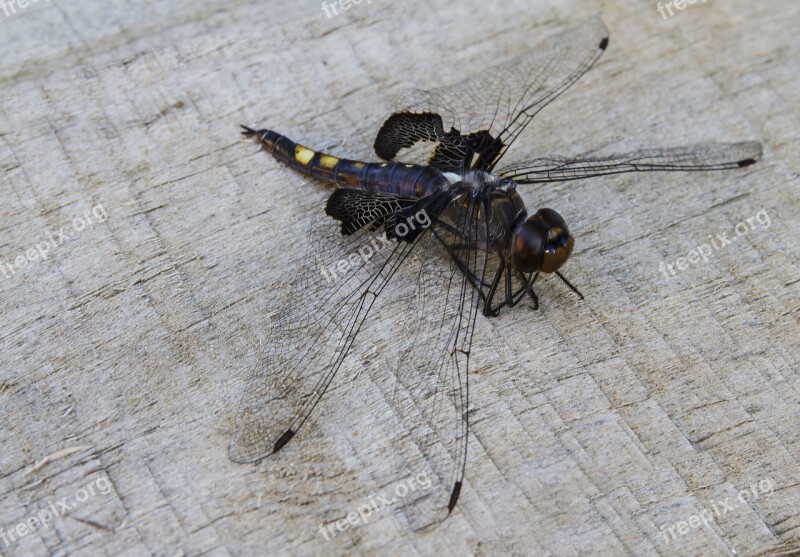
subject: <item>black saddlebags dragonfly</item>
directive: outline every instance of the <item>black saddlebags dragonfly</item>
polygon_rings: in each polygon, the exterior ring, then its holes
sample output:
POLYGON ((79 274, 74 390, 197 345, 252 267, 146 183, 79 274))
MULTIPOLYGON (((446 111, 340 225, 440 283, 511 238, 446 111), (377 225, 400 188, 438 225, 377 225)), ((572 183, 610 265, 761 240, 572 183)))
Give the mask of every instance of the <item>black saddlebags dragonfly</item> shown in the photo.
POLYGON ((254 462, 283 448, 307 420, 345 360, 374 305, 389 283, 402 274, 413 276, 413 318, 417 328, 395 368, 397 404, 418 417, 403 439, 411 439, 409 462, 429 472, 437 487, 404 504, 412 508, 417 526, 442 520, 452 511, 461 493, 466 464, 468 431, 468 369, 477 314, 493 317, 504 307, 513 307, 527 296, 539 307, 533 285, 540 273, 554 273, 576 291, 559 272, 573 250, 574 240, 562 216, 548 207, 529 214, 516 188, 521 185, 563 181, 634 171, 708 171, 746 167, 761 158, 759 142, 711 143, 680 147, 647 149, 617 155, 577 158, 548 155, 497 169, 499 161, 535 115, 588 71, 609 45, 607 29, 598 17, 544 40, 524 55, 454 85, 431 90, 411 89, 381 127, 373 146, 378 157, 388 162, 372 163, 343 159, 305 147, 274 131, 245 127, 242 133, 283 164, 312 177, 338 184, 326 204, 327 220, 308 232, 316 237, 306 262, 291 287, 292 307, 282 308, 270 331, 263 358, 246 387, 229 447, 229 457, 236 462, 254 462))

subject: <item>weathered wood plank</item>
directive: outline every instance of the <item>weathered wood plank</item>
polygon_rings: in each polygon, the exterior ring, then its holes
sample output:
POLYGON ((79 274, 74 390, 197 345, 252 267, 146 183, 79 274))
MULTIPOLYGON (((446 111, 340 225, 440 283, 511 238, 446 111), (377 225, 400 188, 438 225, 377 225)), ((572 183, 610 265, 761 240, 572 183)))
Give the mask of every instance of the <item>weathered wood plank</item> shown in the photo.
POLYGON ((653 3, 610 1, 590 5, 576 2, 362 2, 328 19, 321 3, 68 3, 52 0, 0 15, 4 56, 0 60, 0 264, 0 339, 0 553, 5 555, 346 554, 581 554, 748 555, 800 545, 800 360, 798 254, 800 87, 800 5, 735 1, 691 4, 664 20, 653 3), (335 383, 311 420, 279 457, 254 466, 232 464, 225 452, 239 398, 263 337, 266 315, 283 300, 274 288, 304 251, 298 235, 330 191, 282 168, 237 137, 239 123, 269 126, 309 145, 353 158, 372 159, 371 142, 393 95, 409 85, 440 85, 522 52, 541 38, 598 10, 611 31, 611 46, 594 70, 535 119, 508 158, 752 138, 765 142, 765 160, 741 172, 608 177, 522 191, 530 207, 554 206, 569 220, 578 242, 568 275, 588 297, 582 303, 552 279, 540 285, 541 312, 522 307, 478 323, 471 386, 472 428, 466 486, 454 515, 433 532, 411 533, 389 508, 327 541, 318 530, 389 488, 382 474, 392 454, 390 408, 381 385, 381 358, 396 363, 389 312, 375 315, 369 339, 335 383), (662 270, 719 233, 735 240, 673 276, 662 270), (49 509, 55 517, 22 536, 25 521, 49 509), (735 226, 750 217, 755 225, 738 237, 735 226), (758 492, 747 502, 736 499, 745 489, 758 492), (54 245, 60 229, 70 238, 54 245), (47 244, 46 260, 35 250, 47 244))

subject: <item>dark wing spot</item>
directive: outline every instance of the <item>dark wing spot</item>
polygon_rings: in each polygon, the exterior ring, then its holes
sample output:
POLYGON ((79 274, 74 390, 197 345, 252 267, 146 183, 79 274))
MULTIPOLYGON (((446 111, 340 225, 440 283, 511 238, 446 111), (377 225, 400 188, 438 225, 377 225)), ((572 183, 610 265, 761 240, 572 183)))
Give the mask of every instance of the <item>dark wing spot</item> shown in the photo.
POLYGON ((605 37, 601 42, 599 46, 599 47, 601 50, 605 50, 607 47, 609 43, 609 38, 607 37, 605 37))
POLYGON ((275 444, 273 449, 273 453, 276 453, 278 451, 291 440, 295 433, 293 430, 289 429, 277 440, 275 444))
POLYGON ((756 160, 752 158, 748 158, 740 161, 738 161, 738 166, 741 167, 745 167, 753 164, 757 161, 756 160))
POLYGON ((450 499, 448 503, 448 513, 452 511, 456 504, 460 494, 462 483, 461 481, 456 481, 450 499))

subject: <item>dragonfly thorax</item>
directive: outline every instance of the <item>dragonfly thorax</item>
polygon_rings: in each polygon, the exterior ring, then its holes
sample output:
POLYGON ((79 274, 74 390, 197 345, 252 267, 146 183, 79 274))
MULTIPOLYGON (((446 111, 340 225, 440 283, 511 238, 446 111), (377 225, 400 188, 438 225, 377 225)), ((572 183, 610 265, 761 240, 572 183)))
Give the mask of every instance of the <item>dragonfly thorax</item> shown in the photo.
POLYGON ((529 217, 524 202, 517 192, 515 182, 511 179, 498 177, 482 171, 469 171, 463 174, 443 173, 451 186, 464 186, 474 197, 485 196, 489 206, 488 239, 488 246, 501 254, 504 260, 508 261, 523 273, 543 272, 548 273, 556 272, 568 259, 574 247, 574 239, 561 215, 552 209, 544 208, 529 217))

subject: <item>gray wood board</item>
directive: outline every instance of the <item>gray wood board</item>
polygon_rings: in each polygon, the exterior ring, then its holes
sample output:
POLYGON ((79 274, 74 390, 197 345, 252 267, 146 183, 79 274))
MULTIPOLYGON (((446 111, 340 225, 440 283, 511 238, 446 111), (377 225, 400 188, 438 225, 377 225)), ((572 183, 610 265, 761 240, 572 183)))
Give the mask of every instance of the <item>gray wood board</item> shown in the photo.
POLYGON ((800 545, 800 401, 798 131, 800 127, 800 4, 793 2, 698 1, 663 19, 654 2, 592 2, 365 1, 329 18, 319 3, 51 1, 0 14, 0 169, 0 263, 0 339, 0 545, 2 555, 525 554, 751 555, 800 545), (578 244, 564 272, 587 296, 581 302, 555 279, 539 284, 541 312, 524 305, 477 324, 471 384, 471 428, 466 484, 455 512, 435 531, 411 533, 391 507, 325 541, 319 525, 341 519, 387 486, 380 470, 393 451, 378 417, 392 410, 374 382, 383 367, 398 364, 389 314, 375 314, 369 333, 304 428, 281 454, 258 465, 235 465, 226 456, 236 408, 274 308, 291 303, 278 289, 303 253, 305 226, 320 211, 330 187, 290 172, 237 136, 239 123, 270 127, 315 148, 351 158, 373 161, 372 140, 395 95, 408 86, 440 86, 523 52, 545 36, 599 12, 611 32, 611 46, 592 71, 538 116, 508 154, 509 161, 547 153, 612 152, 646 146, 760 139, 766 156, 755 166, 732 172, 623 175, 522 189, 528 208, 554 207, 569 220, 578 244), (672 276, 661 269, 724 232, 734 241, 672 276), (56 517, 21 536, 26 520, 51 507, 56 517), (8 266, 45 243, 50 252, 10 271, 8 266), (735 226, 750 216, 754 225, 738 236, 735 226))

